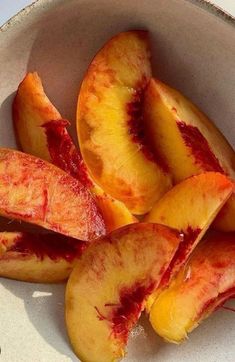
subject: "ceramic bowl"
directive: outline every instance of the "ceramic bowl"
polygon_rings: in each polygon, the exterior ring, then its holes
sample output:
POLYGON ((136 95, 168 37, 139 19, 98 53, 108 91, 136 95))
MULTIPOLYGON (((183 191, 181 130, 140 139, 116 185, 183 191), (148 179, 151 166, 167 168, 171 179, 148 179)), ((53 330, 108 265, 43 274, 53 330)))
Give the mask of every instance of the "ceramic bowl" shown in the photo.
MULTIPOLYGON (((149 30, 151 34, 154 72, 160 79, 179 89, 188 96, 212 118, 231 143, 235 146, 235 124, 234 120, 235 108, 235 20, 204 1, 166 0, 40 0, 11 19, 0 31, 0 146, 16 147, 12 126, 11 111, 12 98, 17 87, 26 72, 37 70, 42 78, 47 92, 64 117, 74 121, 76 100, 80 82, 89 63, 96 52, 105 41, 118 32, 135 28, 144 28, 149 30)), ((0 332, 1 362, 59 362, 78 361, 69 346, 64 323, 64 285, 41 285, 21 283, 2 279, 0 286, 1 313, 0 318, 0 332)), ((190 340, 179 346, 165 344, 151 330, 146 320, 143 317, 130 338, 126 361, 155 362, 235 362, 235 313, 219 310, 190 335, 190 340)))

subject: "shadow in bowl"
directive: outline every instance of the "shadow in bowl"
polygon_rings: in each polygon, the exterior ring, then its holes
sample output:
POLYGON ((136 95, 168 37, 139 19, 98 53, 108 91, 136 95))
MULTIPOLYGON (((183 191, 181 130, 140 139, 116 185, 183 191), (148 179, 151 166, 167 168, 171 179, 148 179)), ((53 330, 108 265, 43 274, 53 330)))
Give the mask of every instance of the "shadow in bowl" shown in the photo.
POLYGON ((157 357, 160 351, 165 345, 164 341, 155 333, 148 320, 148 317, 143 313, 138 323, 131 332, 128 343, 127 350, 129 350, 132 352, 128 356, 132 362, 132 360, 136 362, 139 358, 142 361, 148 360, 153 362, 157 357))
POLYGON ((0 118, 1 126, 0 141, 1 147, 14 148, 16 148, 16 142, 14 133, 12 117, 11 116, 9 117, 9 113, 11 115, 12 104, 14 96, 15 96, 15 92, 11 94, 3 101, 3 102, 0 107, 0 118), (8 123, 10 117, 11 121, 10 127, 8 123))
POLYGON ((64 318, 64 298, 65 284, 38 284, 19 282, 11 280, 1 279, 1 284, 14 295, 18 298, 21 298, 24 302, 24 307, 30 321, 35 328, 45 341, 62 354, 68 357, 74 362, 78 361, 71 348, 69 344, 64 318))

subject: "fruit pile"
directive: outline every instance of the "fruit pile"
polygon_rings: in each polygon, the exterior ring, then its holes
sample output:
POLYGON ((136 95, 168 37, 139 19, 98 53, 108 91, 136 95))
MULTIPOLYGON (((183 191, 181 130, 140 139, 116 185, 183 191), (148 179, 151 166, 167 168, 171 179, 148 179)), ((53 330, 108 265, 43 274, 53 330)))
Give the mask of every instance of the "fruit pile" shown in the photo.
POLYGON ((181 94, 152 76, 148 35, 146 31, 130 31, 119 34, 108 41, 95 57, 87 71, 80 90, 77 109, 77 129, 80 151, 68 133, 69 121, 64 119, 45 94, 40 78, 36 73, 28 73, 19 86, 13 104, 13 117, 16 135, 23 152, 0 148, 0 215, 40 226, 45 232, 17 231, 0 233, 0 276, 31 282, 59 282, 69 278, 66 290, 66 325, 73 349, 82 362, 115 362, 124 356, 129 332, 139 319, 141 312, 145 310, 155 331, 167 341, 179 343, 205 318, 235 294, 235 153, 221 133, 201 111, 181 94))

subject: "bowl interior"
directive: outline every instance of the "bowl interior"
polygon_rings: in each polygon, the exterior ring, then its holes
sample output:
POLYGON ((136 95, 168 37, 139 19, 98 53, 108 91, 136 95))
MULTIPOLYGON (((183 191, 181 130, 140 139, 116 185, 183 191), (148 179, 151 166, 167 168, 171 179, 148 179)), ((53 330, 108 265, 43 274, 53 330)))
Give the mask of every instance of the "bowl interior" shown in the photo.
MULTIPOLYGON (((38 71, 43 80, 47 93, 64 117, 70 119, 75 137, 74 123, 78 90, 85 71, 95 53, 105 41, 117 32, 137 28, 148 29, 151 35, 154 72, 156 76, 182 91, 209 115, 223 132, 233 146, 235 146, 235 123, 233 119, 235 112, 235 69, 234 65, 235 53, 235 26, 233 22, 229 22, 191 1, 179 0, 147 0, 143 1, 119 0, 110 1, 106 0, 69 0, 40 0, 33 6, 19 15, 0 31, 0 146, 16 147, 12 125, 11 108, 12 99, 18 85, 27 71, 38 71)), ((1 327, 6 333, 1 342, 3 361, 76 361, 67 342, 63 319, 63 286, 38 286, 3 280, 0 287, 1 299, 6 301, 2 307, 1 327), (39 291, 40 296, 35 298, 35 291, 39 291)), ((220 310, 189 337, 190 341, 180 347, 165 344, 152 332, 144 318, 133 332, 129 345, 129 353, 125 361, 158 361, 164 362, 189 361, 234 361, 235 314, 220 310)))

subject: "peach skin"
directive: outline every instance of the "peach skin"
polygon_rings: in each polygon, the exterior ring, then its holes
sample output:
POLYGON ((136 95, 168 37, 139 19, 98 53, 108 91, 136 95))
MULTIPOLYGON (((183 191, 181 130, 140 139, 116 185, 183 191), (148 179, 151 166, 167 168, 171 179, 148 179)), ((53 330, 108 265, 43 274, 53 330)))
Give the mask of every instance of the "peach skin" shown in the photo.
POLYGON ((154 224, 139 223, 126 226, 100 239, 95 243, 91 244, 84 252, 70 275, 66 290, 66 324, 71 343, 76 354, 82 361, 91 362, 112 362, 120 360, 124 355, 129 332, 137 321, 144 307, 147 296, 157 287, 175 252, 181 240, 180 233, 165 226, 154 224))
POLYGON ((195 328, 217 308, 225 303, 225 301, 235 295, 235 233, 210 232, 206 235, 205 239, 196 249, 191 258, 166 290, 162 292, 153 305, 150 312, 150 321, 155 331, 167 341, 175 343, 179 343, 187 338, 187 334, 195 328))
POLYGON ((19 86, 13 104, 13 118, 17 137, 24 152, 40 157, 56 165, 77 179, 92 192, 101 211, 108 232, 120 227, 137 221, 124 204, 114 199, 103 191, 91 178, 81 156, 80 152, 75 145, 67 130, 69 122, 63 119, 60 114, 52 104, 46 95, 40 78, 37 73, 28 73, 19 86))
MULTIPOLYGON (((184 234, 184 239, 177 250, 161 283, 162 288, 166 287, 173 276, 178 272, 180 268, 186 261, 207 230, 222 207, 228 199, 233 191, 233 183, 225 176, 219 173, 211 172, 197 175, 189 178, 176 185, 157 202, 149 214, 145 218, 145 222, 154 222, 163 224, 177 229, 184 234)), ((156 296, 155 293, 149 297, 147 307, 148 311, 156 296)))
POLYGON ((148 33, 144 31, 130 31, 119 34, 108 41, 95 57, 89 67, 82 84, 79 94, 77 112, 77 126, 79 142, 83 158, 93 178, 102 189, 113 197, 123 202, 133 214, 143 214, 149 211, 153 205, 171 186, 171 179, 168 172, 168 168, 161 154, 154 155, 151 150, 150 143, 145 134, 142 110, 144 91, 151 76, 150 54, 148 38, 148 33))
POLYGON ((18 151, 2 148, 0 151, 0 215, 9 218, 17 219, 38 225, 50 230, 56 231, 62 234, 83 240, 88 240, 97 238, 105 233, 105 228, 102 216, 101 216, 94 200, 89 192, 80 182, 50 163, 18 151))
POLYGON ((21 281, 43 283, 54 283, 66 280, 69 276, 77 260, 78 260, 86 246, 85 242, 83 242, 64 236, 57 234, 37 234, 14 232, 0 232, 0 277, 4 277, 21 281))
MULTIPOLYGON (((177 183, 190 176, 209 171, 213 171, 222 173, 235 180, 235 152, 225 138, 211 121, 193 104, 179 92, 156 79, 151 80, 146 90, 144 104, 144 115, 146 132, 152 136, 153 142, 153 148, 161 149, 163 153, 170 170, 173 175, 174 183, 177 183)), ((214 226, 225 231, 235 231, 235 194, 229 200, 215 221, 214 226)))

